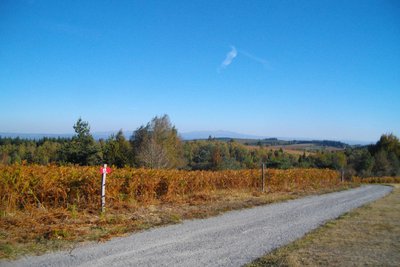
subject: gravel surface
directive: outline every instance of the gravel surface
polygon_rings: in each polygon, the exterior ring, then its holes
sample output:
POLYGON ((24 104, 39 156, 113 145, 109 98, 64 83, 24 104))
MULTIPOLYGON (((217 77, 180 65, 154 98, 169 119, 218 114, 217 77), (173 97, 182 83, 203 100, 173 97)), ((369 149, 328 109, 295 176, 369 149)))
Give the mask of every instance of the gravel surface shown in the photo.
POLYGON ((350 210, 382 197, 389 193, 393 188, 379 185, 368 185, 355 189, 305 198, 238 211, 229 212, 219 216, 207 219, 186 221, 180 224, 153 229, 122 238, 117 238, 105 243, 87 245, 68 252, 61 252, 24 258, 11 262, 0 261, 0 266, 240 266, 251 261, 280 246, 285 245, 295 240, 329 220, 333 219, 350 210))

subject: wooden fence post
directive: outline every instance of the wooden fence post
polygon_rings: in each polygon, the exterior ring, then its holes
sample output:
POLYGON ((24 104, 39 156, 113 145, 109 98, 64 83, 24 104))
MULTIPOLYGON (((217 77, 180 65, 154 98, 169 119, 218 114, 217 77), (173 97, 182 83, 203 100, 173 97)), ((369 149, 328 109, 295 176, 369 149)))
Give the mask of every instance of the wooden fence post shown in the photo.
POLYGON ((104 164, 103 170, 102 173, 102 178, 101 195, 101 212, 104 213, 105 211, 105 186, 106 180, 107 168, 107 164, 104 164))
POLYGON ((344 170, 342 167, 341 172, 341 182, 344 182, 344 170))
POLYGON ((265 165, 266 164, 262 163, 262 192, 265 192, 265 165))

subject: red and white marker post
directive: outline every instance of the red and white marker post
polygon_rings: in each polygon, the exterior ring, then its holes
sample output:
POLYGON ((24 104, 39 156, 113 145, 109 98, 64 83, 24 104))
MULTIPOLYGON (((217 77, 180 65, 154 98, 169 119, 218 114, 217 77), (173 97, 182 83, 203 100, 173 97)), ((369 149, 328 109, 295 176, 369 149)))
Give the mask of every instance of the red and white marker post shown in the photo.
POLYGON ((104 166, 100 168, 100 171, 102 175, 102 179, 101 194, 101 212, 104 213, 105 211, 105 191, 106 175, 111 172, 111 170, 108 166, 107 168, 107 164, 104 164, 104 166))

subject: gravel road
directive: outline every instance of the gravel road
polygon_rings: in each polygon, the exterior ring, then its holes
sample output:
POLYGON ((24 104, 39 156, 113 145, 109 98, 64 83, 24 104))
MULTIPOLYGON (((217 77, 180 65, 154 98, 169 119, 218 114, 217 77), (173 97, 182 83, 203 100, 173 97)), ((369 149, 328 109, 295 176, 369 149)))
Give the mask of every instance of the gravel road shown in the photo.
POLYGON ((356 189, 316 196, 307 197, 300 199, 243 210, 230 212, 208 219, 185 221, 181 224, 153 229, 122 238, 117 238, 105 243, 86 245, 69 252, 61 252, 32 257, 23 258, 17 261, 9 262, 1 261, 0 266, 240 266, 257 258, 277 247, 287 244, 299 238, 311 230, 316 228, 328 220, 336 218, 342 214, 362 205, 382 197, 389 193, 393 188, 379 185, 368 185, 356 189))

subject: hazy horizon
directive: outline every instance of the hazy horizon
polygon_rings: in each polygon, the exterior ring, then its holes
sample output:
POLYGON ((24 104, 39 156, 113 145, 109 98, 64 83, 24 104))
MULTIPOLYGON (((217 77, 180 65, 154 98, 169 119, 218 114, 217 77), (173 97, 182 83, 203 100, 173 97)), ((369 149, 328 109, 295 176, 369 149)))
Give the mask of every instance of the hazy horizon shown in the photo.
MULTIPOLYGON (((346 143, 352 145, 359 145, 374 144, 379 140, 367 140, 345 139, 332 139, 321 137, 323 138, 315 138, 300 136, 274 136, 264 135, 260 136, 248 134, 244 132, 235 132, 222 130, 212 131, 203 130, 199 131, 183 132, 178 130, 178 134, 185 140, 206 139, 210 136, 216 138, 225 138, 248 139, 261 139, 276 138, 279 140, 300 140, 304 141, 313 140, 323 140, 338 141, 346 143)), ((72 137, 75 133, 72 131, 68 132, 56 133, 32 132, 0 132, 0 137, 11 137, 13 138, 17 136, 21 138, 35 139, 45 137, 72 137)), ((97 139, 105 139, 109 138, 112 134, 116 134, 119 130, 111 130, 109 131, 91 131, 92 135, 97 139)), ((134 130, 127 130, 119 129, 123 131, 125 137, 128 138, 133 134, 134 130)))

